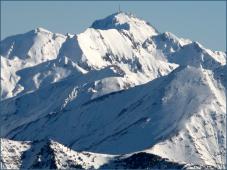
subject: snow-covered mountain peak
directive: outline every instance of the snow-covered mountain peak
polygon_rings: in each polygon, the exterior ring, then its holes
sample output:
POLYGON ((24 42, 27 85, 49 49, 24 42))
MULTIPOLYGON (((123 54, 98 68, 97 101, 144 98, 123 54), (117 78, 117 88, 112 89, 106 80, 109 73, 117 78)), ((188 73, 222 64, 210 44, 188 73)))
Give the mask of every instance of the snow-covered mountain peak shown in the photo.
POLYGON ((63 35, 59 34, 55 34, 49 31, 42 28, 38 28, 33 30, 26 33, 17 35, 11 36, 1 41, 1 48, 0 55, 10 59, 17 57, 20 59, 27 60, 35 60, 38 62, 42 60, 46 60, 50 59, 55 58, 58 50, 60 46, 64 41, 66 37, 63 35), (51 50, 49 49, 52 48, 51 50))
POLYGON ((205 52, 205 48, 198 42, 197 41, 193 41, 192 43, 185 45, 184 49, 185 48, 186 48, 190 49, 194 51, 197 51, 199 53, 205 52))
POLYGON ((122 20, 126 21, 126 18, 129 19, 129 17, 123 13, 115 13, 111 15, 106 17, 106 18, 101 19, 97 20, 92 23, 91 27, 97 29, 122 29, 129 30, 129 24, 128 26, 127 22, 123 22, 122 20), (121 15, 121 16, 119 19, 119 15, 121 15), (126 24, 124 25, 121 24, 126 24))
POLYGON ((142 42, 150 36, 159 34, 158 33, 158 31, 147 22, 134 16, 134 15, 123 12, 118 12, 120 13, 115 13, 103 19, 97 20, 90 26, 93 28, 103 30, 112 29, 116 29, 120 31, 129 31, 134 38, 141 41, 142 42))
POLYGON ((186 44, 175 53, 171 54, 171 56, 169 56, 169 61, 181 65, 190 65, 196 67, 202 67, 206 69, 210 69, 212 70, 222 65, 225 65, 226 63, 226 56, 219 53, 219 54, 203 47, 200 43, 196 42, 191 42, 193 43, 186 44))
POLYGON ((172 33, 170 32, 165 32, 161 34, 161 36, 163 39, 164 40, 168 39, 169 40, 179 41, 179 38, 172 33))
POLYGON ((17 82, 19 81, 20 77, 17 76, 17 71, 30 67, 32 67, 48 61, 56 59, 56 58, 63 43, 67 37, 61 34, 56 34, 41 28, 38 28, 33 30, 26 33, 17 35, 11 36, 1 41, 0 53, 1 57, 1 86, 2 84, 1 93, 1 97, 5 98, 6 97, 11 97, 20 92, 25 87, 15 87, 17 82))
POLYGON ((105 18, 94 21, 91 27, 97 29, 120 29, 129 30, 130 28, 130 24, 135 23, 145 23, 145 21, 143 21, 135 17, 131 14, 130 14, 123 12, 119 12, 108 16, 105 18))
POLYGON ((34 28, 34 32, 39 33, 47 33, 52 34, 52 32, 44 28, 40 27, 39 27, 35 29, 34 28))
POLYGON ((122 13, 116 13, 104 19, 93 22, 94 27, 86 29, 83 33, 75 35, 64 35, 52 33, 44 28, 37 28, 27 33, 10 37, 1 42, 1 55, 3 56, 1 62, 3 75, 1 75, 3 87, 2 90, 2 97, 6 98, 27 92, 39 88, 45 78, 47 82, 55 82, 65 78, 76 71, 72 68, 77 65, 83 73, 92 70, 102 69, 111 65, 121 67, 127 75, 129 84, 134 85, 143 83, 160 76, 166 74, 176 67, 176 65, 168 63, 159 56, 154 53, 148 53, 142 46, 142 44, 147 38, 157 34, 156 30, 144 21, 133 16, 133 15, 120 12, 122 13), (31 67, 25 71, 33 74, 33 79, 30 83, 24 71, 19 71, 31 67), (104 25, 108 27, 112 25, 112 29, 99 29, 95 27, 96 26, 104 25), (129 25, 130 29, 118 29, 118 25, 129 25), (67 62, 64 62, 66 58, 74 63, 67 62), (14 69, 8 69, 9 66, 14 69), (8 81, 10 78, 10 84, 8 81))
POLYGON ((179 38, 177 36, 170 32, 166 32, 155 35, 154 35, 146 39, 142 45, 148 52, 152 53, 154 51, 158 51, 156 52, 159 56, 163 56, 164 58, 168 58, 171 54, 176 52, 180 50, 183 46, 188 44, 192 42, 191 41, 187 39, 179 38))

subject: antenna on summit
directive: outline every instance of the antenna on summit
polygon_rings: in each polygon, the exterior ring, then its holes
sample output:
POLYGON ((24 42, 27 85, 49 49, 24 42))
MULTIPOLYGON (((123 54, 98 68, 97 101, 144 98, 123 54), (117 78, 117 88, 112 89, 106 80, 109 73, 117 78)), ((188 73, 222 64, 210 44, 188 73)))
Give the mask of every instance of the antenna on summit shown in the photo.
POLYGON ((118 13, 120 13, 121 12, 120 5, 119 3, 118 9, 118 13))

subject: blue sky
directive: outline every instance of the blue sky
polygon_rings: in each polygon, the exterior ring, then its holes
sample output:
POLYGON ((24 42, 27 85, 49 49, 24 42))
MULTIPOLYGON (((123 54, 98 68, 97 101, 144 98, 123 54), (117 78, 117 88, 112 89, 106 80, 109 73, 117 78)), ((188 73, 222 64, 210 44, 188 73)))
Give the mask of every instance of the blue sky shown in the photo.
POLYGON ((180 37, 189 38, 192 40, 199 42, 205 46, 214 50, 219 50, 226 51, 226 5, 224 1, 211 1, 199 2, 193 1, 183 2, 175 1, 166 2, 162 1, 158 2, 146 1, 141 2, 135 1, 127 2, 111 1, 107 2, 101 1, 95 1, 91 2, 87 1, 73 1, 64 2, 54 1, 44 2, 40 1, 32 2, 12 2, 1 1, 1 37, 2 39, 10 35, 27 32, 28 31, 38 27, 43 27, 53 32, 66 33, 68 32, 73 34, 81 32, 91 25, 93 21, 107 16, 117 11, 119 3, 122 10, 127 12, 131 12, 137 16, 144 19, 152 24, 161 32, 169 31, 180 37))

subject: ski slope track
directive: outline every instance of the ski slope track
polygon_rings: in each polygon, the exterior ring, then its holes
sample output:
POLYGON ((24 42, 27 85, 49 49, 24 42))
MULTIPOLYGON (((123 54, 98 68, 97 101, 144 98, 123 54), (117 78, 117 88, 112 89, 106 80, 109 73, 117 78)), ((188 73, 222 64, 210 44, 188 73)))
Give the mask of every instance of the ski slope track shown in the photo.
POLYGON ((82 33, 74 35, 69 34, 64 35, 39 28, 20 35, 11 36, 1 41, 1 121, 1 169, 27 169, 31 168, 60 169, 76 168, 83 169, 200 169, 225 169, 226 165, 226 89, 227 81, 226 52, 209 50, 198 42, 194 42, 188 39, 179 38, 170 32, 160 33, 149 23, 128 13, 120 12, 96 21, 82 33))

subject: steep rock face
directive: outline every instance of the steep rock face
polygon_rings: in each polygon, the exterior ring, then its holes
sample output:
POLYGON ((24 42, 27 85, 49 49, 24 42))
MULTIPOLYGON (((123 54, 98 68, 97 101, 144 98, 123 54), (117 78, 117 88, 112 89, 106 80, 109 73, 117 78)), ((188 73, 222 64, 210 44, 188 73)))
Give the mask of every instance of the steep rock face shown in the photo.
MULTIPOLYGON (((1 42, 1 112, 2 116, 0 122, 2 130, 2 137, 16 140, 41 141, 36 144, 24 143, 24 150, 19 150, 15 156, 16 162, 8 164, 13 158, 10 156, 6 158, 7 168, 19 167, 56 168, 87 168, 110 167, 136 168, 147 167, 152 168, 177 167, 184 168, 190 164, 200 167, 209 167, 223 168, 226 164, 226 94, 226 53, 208 50, 200 44, 186 39, 179 38, 168 32, 160 33, 153 27, 146 22, 131 15, 121 12, 100 20, 95 21, 90 28, 77 35, 66 36, 52 33, 40 28, 24 34, 10 37, 1 42), (95 164, 85 156, 85 160, 80 163, 79 159, 62 159, 65 155, 72 157, 70 149, 63 149, 61 153, 58 148, 65 148, 59 144, 47 143, 46 138, 51 138, 74 150, 104 153, 104 156, 99 155, 101 163, 95 164), (26 153, 24 162, 19 161, 23 154, 31 146, 35 148, 36 152, 29 156, 30 152, 26 153), (138 160, 152 160, 143 164, 131 163, 138 160), (114 157, 107 154, 127 154, 122 157, 114 157), (126 155, 140 151, 141 154, 126 155), (167 161, 178 162, 176 164, 167 161)), ((5 147, 19 149, 7 141, 5 147)), ((5 155, 10 151, 6 149, 5 155)))

